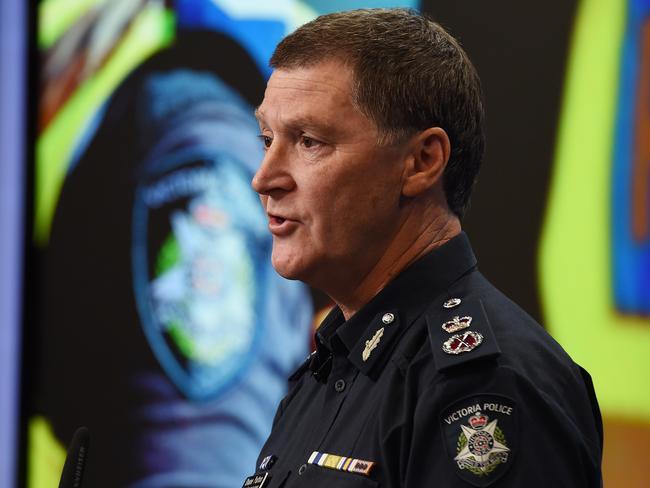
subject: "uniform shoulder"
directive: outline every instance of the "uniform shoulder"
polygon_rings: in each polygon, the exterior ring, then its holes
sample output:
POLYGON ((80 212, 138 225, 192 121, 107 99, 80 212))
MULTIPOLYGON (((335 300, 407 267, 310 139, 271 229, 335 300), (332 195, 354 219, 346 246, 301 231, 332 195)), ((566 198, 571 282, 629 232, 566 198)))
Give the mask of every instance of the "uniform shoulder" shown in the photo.
MULTIPOLYGON (((411 360, 403 368, 404 384, 418 397, 414 422, 422 432, 440 431, 447 450, 446 467, 473 486, 489 486, 508 472, 511 480, 529 480, 531 461, 527 453, 540 449, 550 456, 560 452, 555 446, 560 445, 567 451, 543 474, 553 486, 555 480, 597 476, 602 435, 600 415, 589 378, 537 322, 478 273, 473 272, 442 295, 432 299, 421 321, 420 348, 416 350, 414 334, 411 360), (482 457, 476 456, 478 442, 486 442, 482 457), (577 465, 589 466, 582 471, 565 471, 577 465)), ((425 450, 430 442, 430 436, 423 436, 419 446, 425 450)), ((593 486, 576 482, 575 486, 593 486)))
POLYGON ((536 320, 494 286, 478 272, 470 274, 450 289, 448 293, 432 301, 425 314, 428 336, 436 371, 445 372, 465 364, 493 358, 503 365, 508 365, 517 370, 535 370, 548 368, 549 363, 560 369, 569 369, 573 372, 577 371, 575 364, 563 349, 536 320))
POLYGON ((579 376, 578 367, 563 348, 538 321, 507 296, 480 275, 473 280, 483 282, 483 286, 477 288, 476 298, 481 300, 491 329, 502 351, 501 362, 525 373, 548 372, 554 369, 562 370, 562 374, 571 372, 573 376, 579 376))
POLYGON ((482 299, 478 297, 469 297, 465 295, 458 294, 433 302, 425 314, 425 318, 431 350, 436 370, 442 372, 468 363, 497 357, 501 355, 501 349, 490 324, 482 299))

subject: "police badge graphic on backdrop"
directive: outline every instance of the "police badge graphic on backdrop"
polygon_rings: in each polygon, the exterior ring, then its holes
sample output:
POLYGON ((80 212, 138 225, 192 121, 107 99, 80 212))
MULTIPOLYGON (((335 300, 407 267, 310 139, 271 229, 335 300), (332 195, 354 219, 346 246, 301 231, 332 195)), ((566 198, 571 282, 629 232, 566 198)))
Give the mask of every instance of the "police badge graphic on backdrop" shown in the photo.
POLYGON ((504 475, 513 462, 517 446, 517 407, 511 399, 500 395, 480 394, 456 402, 442 412, 440 421, 444 435, 445 448, 456 473, 464 480, 477 487, 487 487, 504 475))
POLYGON ((188 397, 195 400, 214 398, 244 372, 254 356, 260 337, 264 264, 270 249, 265 217, 256 194, 250 189, 250 175, 228 154, 204 154, 191 150, 182 154, 174 154, 156 165, 161 171, 140 185, 136 195, 133 219, 133 277, 137 304, 144 332, 161 366, 175 385, 188 397))

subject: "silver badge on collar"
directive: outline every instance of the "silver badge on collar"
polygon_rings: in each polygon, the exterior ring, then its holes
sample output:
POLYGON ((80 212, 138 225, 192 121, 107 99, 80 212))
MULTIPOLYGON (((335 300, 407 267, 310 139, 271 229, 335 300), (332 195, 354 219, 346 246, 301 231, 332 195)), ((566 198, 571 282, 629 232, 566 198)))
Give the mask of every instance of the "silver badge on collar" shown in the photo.
POLYGON ((393 313, 385 313, 382 317, 382 322, 387 325, 391 324, 394 320, 395 317, 393 313))

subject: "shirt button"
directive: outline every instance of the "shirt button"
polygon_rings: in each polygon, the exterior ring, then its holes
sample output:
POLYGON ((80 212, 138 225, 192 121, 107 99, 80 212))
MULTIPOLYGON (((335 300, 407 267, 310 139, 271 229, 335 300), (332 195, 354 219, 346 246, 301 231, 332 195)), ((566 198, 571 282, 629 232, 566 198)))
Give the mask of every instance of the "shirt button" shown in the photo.
POLYGON ((338 379, 335 383, 335 390, 340 393, 341 392, 345 389, 346 384, 344 380, 342 379, 338 379))
POLYGON ((304 473, 307 467, 306 464, 304 464, 299 467, 298 474, 301 475, 304 473))

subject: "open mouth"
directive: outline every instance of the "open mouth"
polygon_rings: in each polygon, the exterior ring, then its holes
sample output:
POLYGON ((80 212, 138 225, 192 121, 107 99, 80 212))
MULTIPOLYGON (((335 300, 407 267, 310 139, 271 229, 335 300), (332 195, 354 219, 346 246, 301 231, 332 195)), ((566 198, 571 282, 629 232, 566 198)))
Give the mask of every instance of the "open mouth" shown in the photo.
POLYGON ((280 225, 285 222, 286 219, 285 219, 281 217, 274 216, 270 216, 271 223, 273 224, 280 225))
POLYGON ((297 228, 298 222, 289 218, 286 218, 275 215, 268 213, 269 221, 269 229, 274 236, 279 237, 286 236, 292 233, 297 228))

